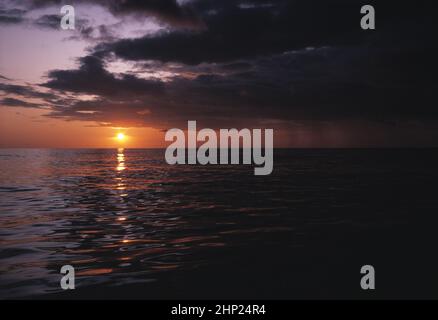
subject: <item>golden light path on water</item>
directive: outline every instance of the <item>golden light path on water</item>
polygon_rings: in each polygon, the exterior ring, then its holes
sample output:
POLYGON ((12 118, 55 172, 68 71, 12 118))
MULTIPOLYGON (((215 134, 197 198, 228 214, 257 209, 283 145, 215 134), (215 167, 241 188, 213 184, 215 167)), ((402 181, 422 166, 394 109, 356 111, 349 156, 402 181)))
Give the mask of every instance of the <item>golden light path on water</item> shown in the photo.
POLYGON ((124 150, 123 148, 118 148, 117 159, 118 164, 116 170, 118 171, 122 171, 126 169, 125 165, 125 161, 124 150))
MULTIPOLYGON (((125 183, 121 174, 126 168, 125 161, 124 148, 118 148, 117 151, 117 164, 116 171, 118 174, 116 178, 116 190, 118 191, 121 198, 127 196, 125 183)), ((120 223, 127 220, 128 219, 124 216, 120 216, 115 219, 120 223)), ((116 136, 119 140, 123 140, 124 139, 124 135, 120 133, 116 136), (123 135, 122 139, 119 135, 123 135)), ((120 243, 126 244, 130 240, 126 239, 122 239, 120 243)))

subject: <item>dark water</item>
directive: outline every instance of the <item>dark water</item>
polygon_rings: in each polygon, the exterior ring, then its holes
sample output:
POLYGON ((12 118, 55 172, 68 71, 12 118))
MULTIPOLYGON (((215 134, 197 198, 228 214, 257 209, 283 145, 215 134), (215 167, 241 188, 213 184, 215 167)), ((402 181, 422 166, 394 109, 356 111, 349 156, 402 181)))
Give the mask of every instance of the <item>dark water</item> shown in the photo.
POLYGON ((269 176, 254 176, 252 166, 169 166, 163 160, 164 150, 105 150, 1 149, 0 157, 0 298, 7 298, 274 298, 438 298, 437 218, 438 210, 438 150, 276 150, 274 154, 274 172, 269 176), (376 270, 376 291, 360 290, 360 266, 372 264, 376 270), (76 272, 76 290, 66 291, 60 289, 60 267, 67 264, 74 265, 76 272))

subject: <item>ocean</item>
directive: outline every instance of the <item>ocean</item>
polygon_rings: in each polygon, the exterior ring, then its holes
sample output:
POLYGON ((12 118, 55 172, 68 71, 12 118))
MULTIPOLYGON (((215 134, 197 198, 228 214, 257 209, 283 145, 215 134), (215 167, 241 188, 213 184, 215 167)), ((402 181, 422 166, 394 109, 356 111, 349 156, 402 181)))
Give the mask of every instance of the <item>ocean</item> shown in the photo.
POLYGON ((167 165, 162 149, 0 149, 0 298, 53 299, 118 298, 153 299, 168 298, 257 299, 360 298, 438 298, 438 262, 436 246, 438 242, 438 149, 274 149, 274 171, 268 176, 254 176, 252 165, 167 165), (360 285, 362 265, 373 265, 376 276, 376 290, 363 290, 360 285), (61 290, 62 265, 72 265, 75 270, 75 290, 61 290))

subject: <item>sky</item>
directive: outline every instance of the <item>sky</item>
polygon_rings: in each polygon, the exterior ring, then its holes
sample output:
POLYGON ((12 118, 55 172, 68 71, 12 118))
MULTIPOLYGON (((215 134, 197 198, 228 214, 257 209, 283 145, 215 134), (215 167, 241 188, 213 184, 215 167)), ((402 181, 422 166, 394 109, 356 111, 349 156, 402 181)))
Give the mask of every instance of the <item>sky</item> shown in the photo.
POLYGON ((114 138, 119 131, 129 137, 122 144, 126 147, 164 147, 164 132, 171 128, 187 128, 187 120, 196 120, 199 128, 273 128, 275 147, 409 147, 438 146, 436 37, 433 32, 436 22, 430 1, 416 1, 414 6, 401 1, 317 0, 186 0, 114 1, 3 0, 0 4, 0 147, 117 147, 121 144, 114 138), (376 30, 362 30, 360 7, 365 4, 374 5, 376 12, 376 30), (75 7, 75 30, 64 30, 60 28, 61 8, 65 3, 75 7))

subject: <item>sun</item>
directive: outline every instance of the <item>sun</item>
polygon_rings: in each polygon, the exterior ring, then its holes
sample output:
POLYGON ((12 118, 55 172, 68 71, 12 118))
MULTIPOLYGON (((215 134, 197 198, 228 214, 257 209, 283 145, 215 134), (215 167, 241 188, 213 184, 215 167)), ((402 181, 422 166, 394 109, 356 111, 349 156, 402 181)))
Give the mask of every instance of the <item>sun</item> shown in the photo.
POLYGON ((125 135, 122 133, 118 133, 116 137, 118 141, 122 142, 123 141, 125 140, 125 135))

